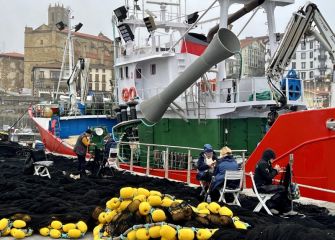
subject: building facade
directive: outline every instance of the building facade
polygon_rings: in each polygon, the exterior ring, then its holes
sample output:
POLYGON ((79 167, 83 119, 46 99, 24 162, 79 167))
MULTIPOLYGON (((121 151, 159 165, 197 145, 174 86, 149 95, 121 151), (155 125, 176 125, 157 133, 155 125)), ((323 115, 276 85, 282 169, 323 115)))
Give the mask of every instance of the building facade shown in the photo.
MULTIPOLYGON (((25 28, 25 39, 24 78, 24 87, 33 88, 34 95, 38 95, 41 92, 45 93, 49 91, 51 93, 56 90, 60 73, 64 50, 68 32, 67 28, 61 31, 57 29, 56 24, 60 21, 67 25, 68 14, 69 10, 59 5, 49 6, 48 13, 48 25, 43 24, 35 29, 28 27, 25 28)), ((114 79, 113 66, 113 42, 107 37, 101 33, 97 36, 78 32, 73 32, 74 58, 76 62, 80 58, 90 58, 90 76, 93 76, 89 80, 90 91, 97 92, 97 91, 111 94, 114 79)), ((68 91, 66 81, 60 85, 60 90, 65 93, 68 91)))
POLYGON ((10 53, 1 53, 0 56, 0 86, 1 90, 5 91, 20 92, 24 86, 24 55, 19 53, 12 52, 10 53))
POLYGON ((313 37, 307 37, 302 41, 300 42, 296 51, 289 65, 286 70, 294 69, 298 71, 300 78, 304 81, 304 85, 305 99, 309 107, 319 108, 320 107, 329 107, 330 97, 330 84, 332 80, 333 69, 333 65, 329 54, 321 44, 313 37))

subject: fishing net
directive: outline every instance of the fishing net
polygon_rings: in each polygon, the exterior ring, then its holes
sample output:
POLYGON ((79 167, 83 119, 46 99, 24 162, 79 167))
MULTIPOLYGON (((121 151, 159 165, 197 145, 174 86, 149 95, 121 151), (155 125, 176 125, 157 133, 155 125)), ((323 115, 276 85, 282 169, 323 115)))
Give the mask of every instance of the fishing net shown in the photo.
MULTIPOLYGON (((57 219, 63 222, 76 222, 81 220, 87 223, 90 231, 97 225, 97 220, 91 216, 99 205, 104 210, 107 201, 114 197, 119 197, 121 188, 129 186, 136 188, 141 187, 162 192, 183 200, 188 205, 197 206, 202 200, 199 195, 201 189, 189 187, 185 184, 158 178, 153 178, 135 175, 125 172, 115 171, 112 178, 101 178, 89 176, 76 180, 71 178, 71 174, 77 172, 77 161, 52 155, 48 155, 46 159, 54 161, 54 165, 49 168, 51 179, 23 173, 26 158, 1 157, 0 162, 0 218, 8 218, 18 213, 30 216, 29 226, 35 230, 49 225, 51 221, 57 219)), ((227 225, 223 226, 220 219, 213 219, 217 221, 217 226, 210 220, 185 217, 178 221, 178 225, 199 228, 208 227, 215 228, 219 226, 219 230, 214 233, 211 239, 331 239, 335 239, 335 216, 329 215, 327 209, 309 205, 295 204, 294 209, 306 217, 297 216, 285 219, 280 217, 270 216, 265 213, 255 213, 251 211, 257 204, 257 199, 242 195, 240 200, 243 207, 229 206, 233 212, 242 221, 250 225, 249 230, 242 230, 231 227, 231 222, 227 221, 227 225)), ((113 233, 117 235, 132 225, 146 223, 142 218, 136 218, 136 214, 126 211, 125 215, 121 218, 114 227, 113 233)), ((188 209, 177 209, 173 209, 177 214, 185 211, 187 216, 188 209)), ((164 209, 169 220, 173 218, 170 211, 164 209)))

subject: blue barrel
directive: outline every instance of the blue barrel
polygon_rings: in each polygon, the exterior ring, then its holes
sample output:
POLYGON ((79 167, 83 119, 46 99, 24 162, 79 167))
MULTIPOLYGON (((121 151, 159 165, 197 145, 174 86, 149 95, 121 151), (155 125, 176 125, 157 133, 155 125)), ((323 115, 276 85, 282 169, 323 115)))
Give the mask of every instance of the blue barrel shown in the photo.
POLYGON ((84 115, 85 113, 85 105, 79 102, 78 101, 77 106, 79 110, 81 115, 84 115))
POLYGON ((284 93, 286 93, 286 80, 287 78, 289 100, 295 101, 299 99, 301 96, 301 81, 298 76, 297 72, 291 68, 285 78, 281 80, 281 88, 284 93))

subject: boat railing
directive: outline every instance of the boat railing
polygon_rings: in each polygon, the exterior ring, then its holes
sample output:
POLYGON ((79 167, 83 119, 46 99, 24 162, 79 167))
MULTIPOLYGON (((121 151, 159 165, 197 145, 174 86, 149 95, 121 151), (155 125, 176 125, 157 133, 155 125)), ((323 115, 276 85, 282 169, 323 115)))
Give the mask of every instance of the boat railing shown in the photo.
MULTIPOLYGON (((199 148, 188 147, 168 145, 153 144, 134 142, 121 142, 118 143, 118 154, 119 164, 125 164, 129 165, 129 170, 133 172, 135 168, 141 167, 143 173, 147 175, 157 175, 157 171, 161 171, 161 176, 165 178, 172 178, 178 180, 182 179, 189 184, 195 181, 195 175, 197 167, 197 160, 203 149, 199 148), (193 178, 191 182, 191 172, 193 172, 193 178)), ((245 159, 246 150, 233 150, 233 154, 240 163, 243 169, 244 169, 246 157, 245 159)), ((219 149, 215 151, 219 154, 219 149)))
MULTIPOLYGON (((192 101, 188 98, 191 96, 197 99, 201 99, 205 98, 206 102, 215 103, 246 103, 251 104, 253 103, 258 104, 263 101, 275 101, 273 94, 268 85, 265 81, 264 77, 253 77, 255 78, 241 79, 240 83, 233 87, 236 80, 228 79, 220 82, 216 81, 209 81, 209 85, 210 89, 201 82, 194 84, 187 90, 187 95, 183 94, 179 97, 181 102, 187 102, 192 101), (199 87, 201 91, 197 91, 199 87)), ((286 88, 282 90, 284 93, 289 104, 304 104, 303 82, 300 80, 296 80, 295 84, 296 88, 286 88)), ((137 88, 137 91, 140 98, 147 99, 161 92, 165 88, 161 87, 154 88, 137 88)), ((286 84, 285 86, 289 86, 289 80, 285 78, 286 84)))
MULTIPOLYGON (((69 104, 63 103, 61 104, 38 104, 33 106, 32 109, 32 113, 34 117, 50 118, 53 114, 56 114, 60 116, 69 116, 70 108, 69 109, 69 104)), ((105 102, 95 102, 84 105, 79 105, 78 108, 79 112, 78 115, 113 115, 112 106, 113 108, 113 102, 109 101, 108 102, 104 101, 105 102)))

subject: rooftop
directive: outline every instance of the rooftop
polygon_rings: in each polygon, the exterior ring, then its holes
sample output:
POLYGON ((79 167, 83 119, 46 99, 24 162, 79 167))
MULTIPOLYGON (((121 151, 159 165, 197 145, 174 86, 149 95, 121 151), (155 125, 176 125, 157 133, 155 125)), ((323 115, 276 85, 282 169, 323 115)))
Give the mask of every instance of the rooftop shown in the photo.
POLYGON ((9 52, 7 53, 0 53, 0 57, 9 57, 20 58, 24 58, 24 54, 19 53, 15 52, 9 52))

